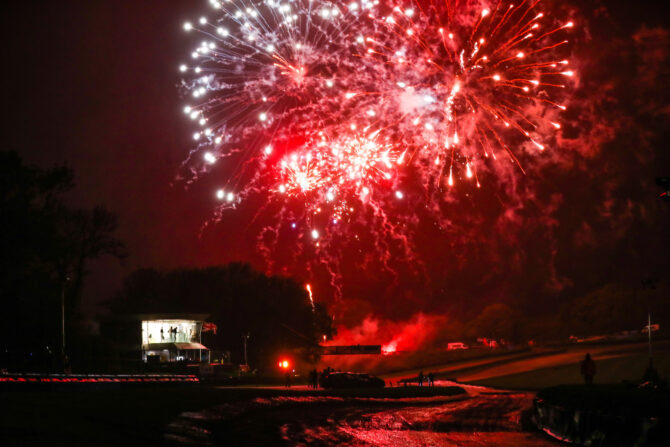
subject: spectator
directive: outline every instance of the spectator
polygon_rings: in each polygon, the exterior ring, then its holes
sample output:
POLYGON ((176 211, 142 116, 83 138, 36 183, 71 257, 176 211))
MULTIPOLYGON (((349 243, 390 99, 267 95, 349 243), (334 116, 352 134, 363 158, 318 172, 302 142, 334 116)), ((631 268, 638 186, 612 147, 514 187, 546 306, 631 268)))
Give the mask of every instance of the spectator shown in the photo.
POLYGON ((310 387, 315 389, 318 388, 318 374, 316 369, 309 371, 309 381, 310 387))
POLYGON ((596 373, 596 367, 595 363, 591 357, 590 353, 586 353, 584 360, 581 363, 581 373, 584 378, 585 384, 589 385, 592 384, 594 377, 596 373))

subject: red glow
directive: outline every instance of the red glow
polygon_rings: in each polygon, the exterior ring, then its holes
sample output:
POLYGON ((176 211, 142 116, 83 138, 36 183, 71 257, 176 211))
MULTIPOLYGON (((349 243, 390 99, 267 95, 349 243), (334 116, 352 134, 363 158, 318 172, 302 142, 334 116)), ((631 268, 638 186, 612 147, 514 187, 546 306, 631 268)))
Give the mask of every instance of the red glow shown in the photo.
POLYGON ((11 375, 4 377, 0 377, 0 382, 13 383, 27 383, 25 382, 40 383, 145 383, 168 382, 198 382, 199 378, 194 375, 157 375, 151 374, 149 375, 120 375, 116 376, 102 375, 73 375, 69 376, 63 375, 50 376, 32 375, 23 376, 21 375, 11 375))
POLYGON ((390 355, 396 353, 397 346, 397 342, 392 342, 390 343, 382 346, 382 354, 385 355, 390 355))
POLYGON ((398 322, 379 319, 370 316, 362 321, 360 325, 352 328, 340 326, 336 337, 327 344, 336 345, 375 344, 382 344, 382 354, 391 354, 402 351, 415 351, 433 340, 440 331, 447 327, 447 318, 443 316, 418 313, 405 322, 398 322))

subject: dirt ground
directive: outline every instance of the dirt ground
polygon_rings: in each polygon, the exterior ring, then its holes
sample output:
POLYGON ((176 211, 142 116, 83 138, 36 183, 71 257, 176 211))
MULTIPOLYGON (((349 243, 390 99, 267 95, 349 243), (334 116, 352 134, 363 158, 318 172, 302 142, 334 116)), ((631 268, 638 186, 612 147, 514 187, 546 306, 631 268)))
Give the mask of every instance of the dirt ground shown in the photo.
POLYGON ((165 434, 165 440, 174 445, 216 446, 221 445, 292 445, 411 446, 447 445, 470 446, 528 446, 547 447, 561 444, 534 429, 528 419, 528 411, 532 404, 533 393, 502 392, 480 387, 466 387, 467 394, 452 396, 415 397, 394 399, 382 398, 344 398, 325 396, 300 396, 253 399, 242 404, 217 406, 204 411, 184 413, 170 423, 165 434))
POLYGON ((288 390, 278 387, 229 388, 198 386, 156 389, 31 392, 0 392, 0 445, 5 446, 161 446, 278 445, 425 446, 430 445, 489 446, 551 446, 557 443, 530 426, 524 413, 530 408, 533 394, 525 392, 506 393, 479 387, 455 388, 439 381, 434 389, 413 387, 342 391, 314 391, 302 386, 288 390))

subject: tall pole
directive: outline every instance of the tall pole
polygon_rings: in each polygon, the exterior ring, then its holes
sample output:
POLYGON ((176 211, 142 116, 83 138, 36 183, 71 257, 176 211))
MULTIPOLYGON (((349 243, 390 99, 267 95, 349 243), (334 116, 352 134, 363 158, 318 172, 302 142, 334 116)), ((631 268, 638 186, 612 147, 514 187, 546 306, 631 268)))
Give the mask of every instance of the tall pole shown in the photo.
POLYGON ((67 278, 62 281, 61 294, 61 359, 63 363, 63 368, 65 368, 65 347, 66 343, 65 332, 65 285, 67 278))
POLYGON ((649 356, 650 360, 652 357, 652 348, 651 335, 652 329, 651 325, 650 310, 648 313, 648 327, 647 325, 648 331, 648 340, 649 356))
POLYGON ((243 334, 244 348, 244 357, 245 365, 248 366, 247 349, 247 342, 250 335, 248 332, 247 334, 243 334))

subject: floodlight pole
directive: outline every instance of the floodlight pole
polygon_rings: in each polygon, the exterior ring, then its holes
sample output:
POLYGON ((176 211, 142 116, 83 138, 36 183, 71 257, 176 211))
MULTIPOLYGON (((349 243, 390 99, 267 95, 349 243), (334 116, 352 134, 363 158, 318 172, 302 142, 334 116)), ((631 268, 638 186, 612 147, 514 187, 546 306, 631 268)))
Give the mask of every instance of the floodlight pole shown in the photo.
POLYGON ((66 372, 66 368, 67 364, 66 359, 66 344, 65 305, 65 291, 67 283, 71 279, 66 275, 64 275, 61 284, 61 294, 60 298, 61 302, 61 350, 60 355, 62 364, 63 372, 66 372))
POLYGON ((63 368, 65 365, 65 346, 66 342, 65 333, 65 285, 66 279, 62 281, 61 292, 61 358, 63 362, 63 368))
POLYGON ((248 340, 250 337, 250 333, 246 333, 248 334, 243 334, 242 339, 243 337, 244 347, 244 356, 245 366, 248 366, 247 349, 247 344, 248 340))

